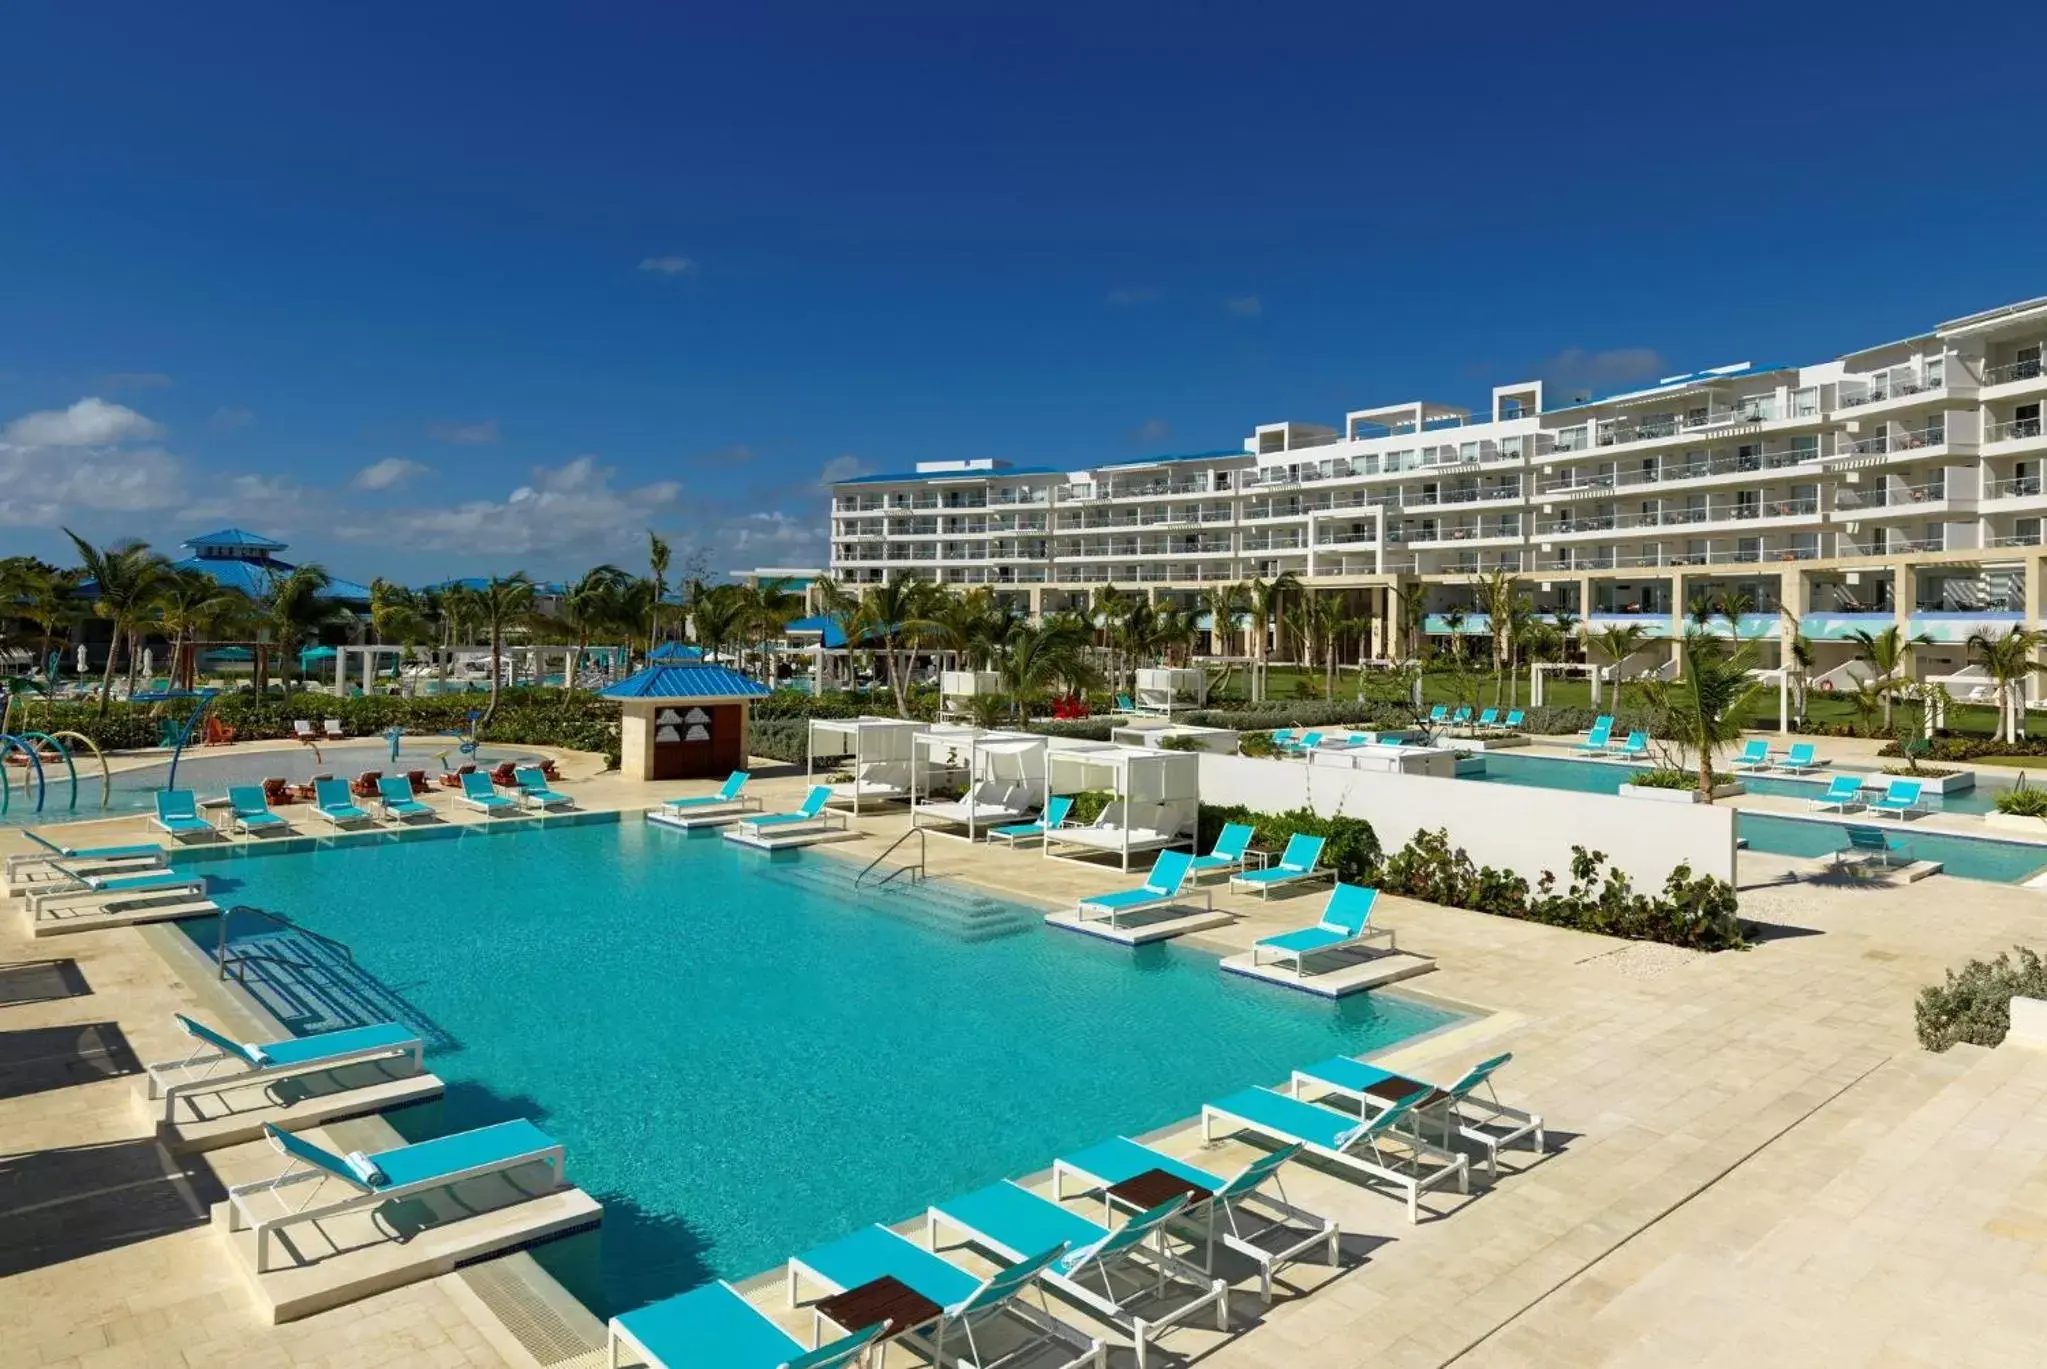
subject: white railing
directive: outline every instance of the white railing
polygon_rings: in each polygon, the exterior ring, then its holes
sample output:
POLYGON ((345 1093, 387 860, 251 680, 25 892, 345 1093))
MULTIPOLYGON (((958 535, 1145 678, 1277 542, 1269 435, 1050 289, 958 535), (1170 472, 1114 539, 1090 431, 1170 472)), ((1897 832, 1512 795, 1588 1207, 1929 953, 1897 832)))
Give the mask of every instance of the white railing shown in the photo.
POLYGON ((1860 455, 1880 455, 1943 446, 1947 440, 1944 426, 1911 431, 1879 434, 1848 444, 1842 448, 1840 454, 1860 455))
POLYGON ((2039 358, 2032 358, 1984 368, 1983 384, 1991 385, 2038 378, 2043 374, 2043 361, 2039 358))
POLYGON ((2042 420, 2037 417, 1992 422, 1986 427, 1984 441, 1989 442, 2013 441, 2040 437, 2042 432, 2042 420))
POLYGON ((1984 498, 1991 499, 2033 497, 2042 494, 2042 478, 2036 475, 2001 479, 1988 482, 1984 498))

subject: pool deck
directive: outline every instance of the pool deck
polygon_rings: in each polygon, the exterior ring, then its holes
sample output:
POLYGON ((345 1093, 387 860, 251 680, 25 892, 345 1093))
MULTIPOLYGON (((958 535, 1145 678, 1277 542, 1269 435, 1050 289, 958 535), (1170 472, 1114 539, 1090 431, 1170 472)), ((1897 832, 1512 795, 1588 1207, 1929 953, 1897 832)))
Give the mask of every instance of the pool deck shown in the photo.
MULTIPOLYGON (((1380 1063, 1438 1080, 1505 1048, 1516 1056, 1499 1077, 1502 1098, 1544 1114, 1555 1155, 1505 1152, 1497 1181, 1475 1170, 1470 1198, 1432 1192, 1415 1227, 1395 1199, 1312 1166, 1289 1167, 1288 1198, 1343 1225, 1346 1269, 1294 1266, 1261 1312, 1254 1282, 1237 1282, 1232 1334, 1191 1327, 1168 1336, 1164 1348, 1224 1369, 1370 1365, 2008 1365, 2034 1362, 2047 1301, 2047 1057, 2015 1046, 1927 1055, 1912 1040, 1913 996, 1963 959, 2047 940, 2047 902, 2037 890, 1943 879, 1899 888, 1803 879, 1795 859, 1743 853, 1743 915, 1764 925, 1754 950, 1709 956, 1385 898, 1377 914, 1436 969, 1400 987, 1479 1011, 1479 1017, 1381 1056, 1380 1063)), ((115 1369, 126 1366, 600 1365, 591 1319, 504 1292, 529 1259, 513 1255, 275 1327, 261 1321, 205 1217, 220 1188, 275 1171, 260 1145, 174 1157, 151 1138, 132 1101, 136 1061, 181 1055, 169 1013, 194 1010, 253 1036, 265 1026, 228 987, 177 972, 179 933, 164 927, 113 928, 32 943, 20 918, 0 918, 0 1147, 12 1180, 0 1185, 0 1324, 9 1363, 115 1369)), ((930 844, 930 869, 1052 908, 1104 887, 1104 867, 944 841, 930 844)), ((1245 952, 1257 937, 1314 920, 1326 889, 1263 903, 1216 894, 1233 920, 1190 939, 1221 955, 1245 952)), ((710 784, 635 785, 565 757, 566 786, 585 808, 636 808, 710 784)), ((1258 1151, 1235 1139, 1203 1151, 1192 1119, 1157 1143, 1226 1174, 1258 1151)), ((903 816, 864 815, 836 854, 868 860, 906 826, 903 816)), ((771 811, 795 806, 805 783, 762 765, 754 785, 771 811)), ((140 819, 72 828, 80 842, 146 840, 140 819)), ((337 1146, 371 1148, 389 1132, 366 1118, 330 1127, 337 1146)), ((807 1334, 772 1282, 747 1285, 760 1307, 807 1334)), ((449 806, 453 823, 487 821, 449 806)))

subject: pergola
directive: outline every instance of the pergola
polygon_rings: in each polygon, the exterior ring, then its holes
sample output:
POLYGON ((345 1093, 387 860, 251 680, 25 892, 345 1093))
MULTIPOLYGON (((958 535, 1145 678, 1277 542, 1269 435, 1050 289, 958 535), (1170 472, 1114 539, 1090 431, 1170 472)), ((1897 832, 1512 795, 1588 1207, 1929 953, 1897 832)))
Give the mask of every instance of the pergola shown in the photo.
POLYGON ((1022 821, 1043 808, 1047 792, 1047 737, 1037 734, 969 728, 941 727, 920 732, 914 737, 912 826, 965 826, 968 841, 989 827, 1022 821), (930 800, 936 775, 960 775, 966 793, 958 800, 930 800))
POLYGON ((911 800, 915 736, 929 725, 914 720, 866 716, 847 719, 811 718, 807 736, 806 776, 813 775, 819 760, 851 760, 852 779, 832 786, 833 800, 849 802, 856 815, 866 803, 902 802, 911 800))
POLYGON ((1043 853, 1052 856, 1056 845, 1078 848, 1081 853, 1116 854, 1127 872, 1132 854, 1193 845, 1199 805, 1199 759, 1195 753, 1105 744, 1084 744, 1047 750, 1047 792, 1065 794, 1105 790, 1113 797, 1094 826, 1056 829, 1047 833, 1043 853))

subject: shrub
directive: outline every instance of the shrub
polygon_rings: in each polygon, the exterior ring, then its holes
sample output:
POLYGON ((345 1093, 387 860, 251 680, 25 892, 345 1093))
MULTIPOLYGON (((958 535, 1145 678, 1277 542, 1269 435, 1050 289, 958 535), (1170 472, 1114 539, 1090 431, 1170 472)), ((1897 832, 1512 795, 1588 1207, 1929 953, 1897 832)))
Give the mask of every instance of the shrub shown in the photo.
POLYGON ((1192 725, 1222 728, 1241 732, 1268 731, 1283 727, 1305 728, 1351 725, 1366 727, 1411 725, 1411 712, 1376 703, 1338 700, 1333 702, 1315 701, 1296 703, 1272 701, 1235 708, 1193 710, 1182 719, 1192 725))
POLYGON ((1922 988, 1915 1006, 1916 1033, 1921 1046, 1930 1051, 1941 1052, 1958 1043, 1994 1047, 2002 1043, 2010 1027, 2009 1003, 2013 996, 2047 998, 2047 963, 2033 950, 2015 946, 2016 963, 2011 953, 2001 954, 1993 961, 1969 960, 1959 972, 1948 970, 1944 984, 1922 988))
POLYGON ((2018 816, 2038 818, 2047 818, 2047 789, 2038 789, 2028 786, 2022 774, 2017 784, 2012 788, 1998 795, 1993 802, 1997 812, 2018 816))
POLYGON ((1278 749, 1269 732, 1254 731, 1242 733, 1239 739, 1239 753, 1247 757, 1258 758, 1268 758, 1277 754, 1278 749))
POLYGON ((754 719, 750 726, 749 749, 752 754, 792 763, 804 763, 807 758, 807 719, 782 718, 765 720, 754 719))
POLYGON ((1108 741, 1113 724, 1108 719, 1088 719, 1062 720, 1041 719, 1029 723, 1027 730, 1048 736, 1093 741, 1108 741))
POLYGON ((1256 847, 1275 853, 1281 851, 1292 834, 1320 836, 1325 840, 1323 859, 1345 882, 1370 884, 1379 868, 1382 853, 1376 835, 1368 821, 1345 817, 1326 817, 1304 808, 1276 814, 1255 811, 1238 805, 1201 805, 1196 844, 1204 851, 1209 849, 1224 825, 1234 822, 1252 825, 1256 847))
POLYGON ((1883 774, 1920 778, 1943 778, 1962 773, 1958 768, 1933 766, 1921 764, 1915 767, 1910 765, 1898 765, 1886 766, 1881 770, 1883 774))
POLYGON ((1067 821, 1073 825, 1089 825, 1095 821, 1115 798, 1110 791, 1082 791, 1069 796, 1074 800, 1067 821))
POLYGON ((1196 752, 1202 749, 1201 745, 1195 738, 1183 736, 1174 736, 1162 739, 1159 744, 1160 749, 1178 752, 1196 752))
MULTIPOLYGON (((1924 749, 1915 748, 1915 753, 1935 760, 1965 762, 1989 757, 2012 756, 2047 756, 2047 738, 2028 737, 2015 741, 1996 742, 1980 737, 1945 736, 1936 738, 1924 749)), ((1904 751, 1894 740, 1881 748, 1878 754, 1885 757, 1904 756, 1904 751)), ((1922 765, 1920 774, 1931 773, 1922 765)))
MULTIPOLYGON (((1672 768, 1659 768, 1639 772, 1628 780, 1628 784, 1635 787, 1674 790, 1695 790, 1698 783, 1697 773, 1688 770, 1672 768)), ((1713 779, 1716 786, 1724 778, 1716 774, 1713 779)))

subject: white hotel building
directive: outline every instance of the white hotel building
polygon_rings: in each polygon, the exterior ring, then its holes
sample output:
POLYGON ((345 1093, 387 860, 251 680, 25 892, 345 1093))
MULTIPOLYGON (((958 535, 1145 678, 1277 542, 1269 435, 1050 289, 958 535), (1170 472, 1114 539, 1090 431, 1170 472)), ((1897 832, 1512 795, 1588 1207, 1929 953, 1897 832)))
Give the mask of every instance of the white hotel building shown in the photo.
POLYGON ((1157 600, 1190 604, 1205 584, 1294 572, 1316 590, 1347 592, 1376 624, 1371 650, 1380 655, 1395 617, 1388 589, 1426 583, 1433 609, 1471 606, 1473 576, 1501 569, 1518 573, 1541 611, 1568 609, 1592 625, 1632 621, 1674 636, 1693 597, 1739 591, 1757 606, 1741 633, 1774 642, 1789 608, 1815 642, 1895 621, 1951 647, 1925 653, 1928 674, 1961 661, 1960 642, 1983 625, 2041 618, 2043 399, 2047 399, 2047 298, 1987 311, 1813 365, 1724 365, 1602 398, 1562 404, 1537 381, 1497 387, 1485 412, 1419 400, 1352 411, 1337 425, 1282 421, 1258 426, 1237 450, 1064 468, 969 460, 921 463, 914 472, 849 479, 832 487, 830 573, 856 586, 905 570, 941 584, 992 586, 1034 612, 1083 602, 1097 585, 1149 590, 1157 600))

